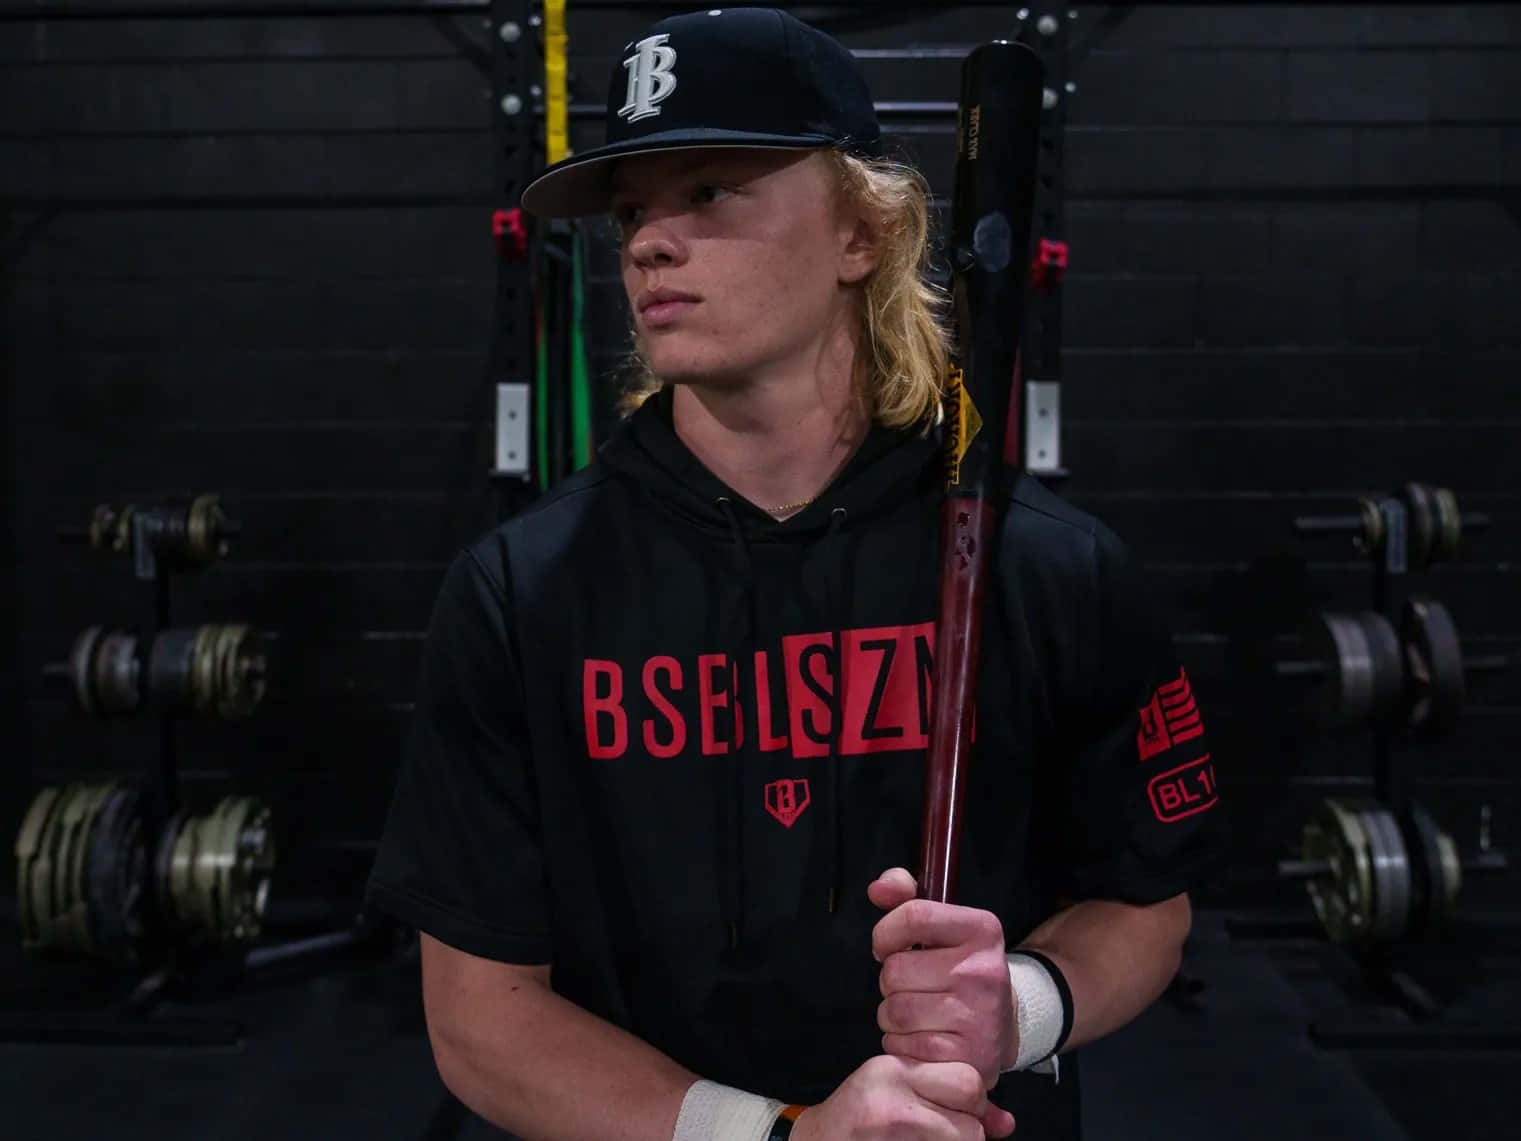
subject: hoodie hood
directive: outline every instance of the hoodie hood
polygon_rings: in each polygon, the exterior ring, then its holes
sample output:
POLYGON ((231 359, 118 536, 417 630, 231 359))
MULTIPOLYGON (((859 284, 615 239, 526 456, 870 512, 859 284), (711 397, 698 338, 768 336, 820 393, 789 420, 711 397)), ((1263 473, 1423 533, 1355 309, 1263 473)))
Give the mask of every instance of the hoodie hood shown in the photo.
POLYGON ((938 452, 937 436, 873 425, 862 444, 833 482, 806 508, 780 523, 723 483, 696 458, 676 434, 672 423, 671 392, 668 388, 647 399, 598 455, 605 465, 634 479, 659 509, 708 535, 728 535, 733 526, 723 502, 730 502, 746 539, 768 541, 811 541, 831 527, 831 513, 842 508, 848 519, 860 524, 901 503, 901 498, 932 471, 938 452))

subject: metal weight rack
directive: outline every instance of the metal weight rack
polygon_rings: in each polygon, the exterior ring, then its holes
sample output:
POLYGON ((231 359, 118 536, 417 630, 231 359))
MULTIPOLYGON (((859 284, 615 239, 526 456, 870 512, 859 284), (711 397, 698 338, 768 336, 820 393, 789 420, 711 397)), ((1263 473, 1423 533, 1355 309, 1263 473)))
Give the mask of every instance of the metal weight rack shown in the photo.
MULTIPOLYGON (((1443 938, 1453 924, 1456 899, 1464 878, 1507 872, 1508 855, 1489 846, 1487 826, 1481 828, 1478 849, 1463 853, 1413 795, 1412 750, 1452 732, 1462 708, 1467 676, 1512 665, 1509 655, 1465 656, 1447 609, 1412 585, 1412 574, 1458 556, 1463 539, 1489 527, 1488 516, 1461 511, 1449 490, 1411 482, 1388 496, 1361 499, 1352 514, 1296 517, 1293 530, 1302 538, 1348 537, 1370 564, 1372 609, 1354 614, 1321 614, 1307 628, 1305 643, 1319 654, 1275 662, 1275 675, 1300 691, 1299 707, 1322 726, 1369 731, 1373 795, 1327 800, 1305 828, 1301 857, 1279 862, 1277 876, 1305 882, 1321 929, 1352 954, 1367 992, 1392 1002, 1410 1019, 1403 1026, 1363 1016, 1316 1021, 1309 1029, 1317 1043, 1335 1048, 1512 1049, 1521 1041, 1521 1027, 1500 1022, 1454 1024, 1445 1017, 1445 1006, 1414 976, 1419 950, 1443 938)), ((1237 917, 1227 921, 1231 935, 1259 938, 1305 936, 1316 929, 1301 922, 1237 917)), ((1469 921, 1464 927, 1496 947, 1504 935, 1469 921)))

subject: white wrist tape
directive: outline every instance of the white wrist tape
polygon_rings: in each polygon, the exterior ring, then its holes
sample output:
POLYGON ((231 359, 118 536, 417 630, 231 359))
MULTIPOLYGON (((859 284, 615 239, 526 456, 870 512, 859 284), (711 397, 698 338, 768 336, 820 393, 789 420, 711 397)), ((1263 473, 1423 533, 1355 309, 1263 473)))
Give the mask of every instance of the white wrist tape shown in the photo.
POLYGON ((705 1080, 698 1080, 687 1091, 675 1127, 673 1141, 765 1141, 778 1115, 785 1107, 785 1103, 705 1080))
POLYGON ((1006 954, 1009 977, 1016 1002, 1015 1020, 1018 1032, 1018 1050, 1016 1060, 1009 1070, 1025 1070, 1048 1055, 1056 1048, 1063 1029, 1064 1015, 1061 993, 1048 971, 1036 959, 1015 952, 1006 954))

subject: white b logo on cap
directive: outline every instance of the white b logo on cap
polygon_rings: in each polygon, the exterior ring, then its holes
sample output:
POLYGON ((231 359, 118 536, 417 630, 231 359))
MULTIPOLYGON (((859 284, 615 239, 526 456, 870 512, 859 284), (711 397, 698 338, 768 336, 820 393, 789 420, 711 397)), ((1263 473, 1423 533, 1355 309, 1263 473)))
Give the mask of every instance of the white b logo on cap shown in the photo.
POLYGON ((635 45, 638 53, 622 62, 629 73, 627 101, 618 114, 632 123, 661 113, 657 105, 671 95, 677 87, 677 80, 672 70, 677 60, 677 52, 666 45, 670 35, 658 35, 642 40, 635 45))

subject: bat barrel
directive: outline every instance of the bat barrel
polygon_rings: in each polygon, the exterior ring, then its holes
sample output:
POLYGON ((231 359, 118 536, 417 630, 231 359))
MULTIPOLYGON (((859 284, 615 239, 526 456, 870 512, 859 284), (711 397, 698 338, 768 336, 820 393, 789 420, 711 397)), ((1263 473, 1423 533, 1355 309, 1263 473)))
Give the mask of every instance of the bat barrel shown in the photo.
POLYGON ((1036 173, 1045 71, 1038 54, 1025 44, 999 41, 974 48, 963 66, 961 100, 958 116, 958 151, 949 248, 953 281, 955 339, 968 395, 985 429, 971 439, 959 475, 960 487, 970 494, 974 485, 986 487, 1004 463, 1003 430, 1007 422, 1015 359, 1020 342, 1036 186, 1036 173))
POLYGON ((983 600, 994 549, 1005 451, 1004 440, 1019 342, 1034 204, 1044 72, 1039 56, 1025 45, 998 41, 975 48, 964 64, 958 122, 958 155, 949 248, 957 358, 963 377, 948 399, 947 498, 942 508, 940 605, 937 628, 930 731, 923 812, 919 896, 940 902, 952 902, 957 894, 958 860, 979 666, 983 600))

